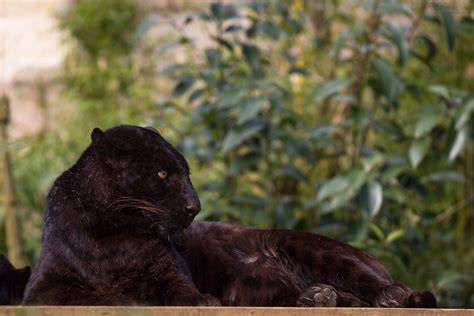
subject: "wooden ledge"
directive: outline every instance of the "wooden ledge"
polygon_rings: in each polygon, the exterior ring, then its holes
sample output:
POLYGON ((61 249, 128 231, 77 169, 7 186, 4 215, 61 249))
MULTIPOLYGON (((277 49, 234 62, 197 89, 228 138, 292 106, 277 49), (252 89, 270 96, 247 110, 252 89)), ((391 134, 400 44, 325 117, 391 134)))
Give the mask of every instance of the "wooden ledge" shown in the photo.
POLYGON ((445 315, 462 316, 467 315, 474 316, 474 309, 470 310, 464 309, 397 309, 389 308, 385 309, 375 308, 288 308, 278 307, 274 308, 260 307, 101 307, 63 306, 59 307, 55 306, 6 306, 0 308, 0 315, 23 316, 41 316, 70 315, 86 316, 95 315, 120 316, 130 316, 169 315, 173 316, 180 315, 226 316, 243 315, 255 316, 259 315, 266 316, 281 316, 285 315, 303 316, 307 315, 316 316, 345 316, 349 315, 372 316, 401 316, 405 315, 409 316, 418 315, 445 315))

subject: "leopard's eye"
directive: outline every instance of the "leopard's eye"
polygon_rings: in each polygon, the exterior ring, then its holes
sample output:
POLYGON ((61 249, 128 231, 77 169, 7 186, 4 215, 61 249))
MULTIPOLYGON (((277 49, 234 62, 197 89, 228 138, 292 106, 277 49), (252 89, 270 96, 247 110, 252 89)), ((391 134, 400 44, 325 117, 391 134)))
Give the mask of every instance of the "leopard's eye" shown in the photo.
POLYGON ((167 172, 163 170, 162 170, 158 172, 158 174, 161 179, 165 179, 167 176, 167 172))

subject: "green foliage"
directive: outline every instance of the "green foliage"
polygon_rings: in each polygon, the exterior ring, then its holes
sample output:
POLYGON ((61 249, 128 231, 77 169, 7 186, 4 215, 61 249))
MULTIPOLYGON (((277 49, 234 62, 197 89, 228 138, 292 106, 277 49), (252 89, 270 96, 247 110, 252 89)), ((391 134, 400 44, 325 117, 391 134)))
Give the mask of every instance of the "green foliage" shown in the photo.
MULTIPOLYGON (((301 229, 321 232, 369 249, 379 255, 397 279, 416 287, 434 288, 444 305, 474 304, 469 290, 474 284, 471 274, 473 253, 467 245, 474 242, 467 232, 474 222, 474 211, 470 201, 474 192, 471 183, 473 151, 472 134, 473 80, 450 80, 447 76, 463 73, 473 61, 472 56, 457 56, 465 48, 474 44, 474 32, 460 26, 472 23, 471 18, 456 19, 448 8, 440 4, 429 6, 426 1, 410 5, 394 1, 364 1, 365 13, 352 13, 354 4, 331 2, 316 18, 329 22, 326 31, 311 27, 311 7, 305 2, 256 1, 247 5, 213 4, 207 11, 193 17, 212 26, 212 46, 201 48, 202 61, 170 66, 164 73, 177 81, 171 100, 166 101, 183 114, 184 125, 179 129, 182 141, 181 149, 195 161, 193 174, 205 207, 201 217, 236 222, 247 225, 301 229), (450 291, 455 291, 460 299, 454 299, 450 291), (446 257, 465 258, 455 262, 446 257), (455 41, 459 36, 464 36, 465 42, 455 41)), ((191 39, 182 46, 193 45, 191 39)))
POLYGON ((138 16, 137 8, 133 1, 129 0, 105 0, 101 1, 85 0, 80 0, 66 16, 62 20, 62 27, 70 32, 70 34, 89 55, 94 58, 101 55, 120 55, 131 52, 133 48, 134 38, 133 40, 134 32, 138 25, 138 16))
POLYGON ((37 218, 49 186, 56 175, 72 163, 89 140, 83 137, 95 126, 107 127, 120 123, 155 125, 190 161, 192 176, 203 205, 200 217, 262 227, 279 227, 319 232, 367 249, 380 257, 395 279, 417 288, 433 288, 443 307, 474 306, 472 267, 474 263, 472 228, 474 224, 474 153, 473 132, 474 104, 473 55, 474 39, 473 4, 466 4, 460 13, 441 3, 379 0, 314 2, 306 1, 251 1, 241 5, 213 3, 206 10, 190 15, 180 27, 208 29, 210 44, 204 45, 184 33, 170 46, 189 57, 187 62, 168 65, 160 61, 159 88, 153 72, 159 61, 150 54, 136 60, 141 35, 158 20, 152 16, 144 20, 132 0, 98 1, 81 0, 63 20, 62 24, 76 44, 66 62, 67 93, 78 105, 74 112, 78 117, 65 119, 58 129, 47 130, 31 142, 20 143, 14 153, 20 205, 25 209, 24 224, 37 229, 28 242, 31 259, 37 254, 39 238, 37 218), (166 99, 156 104, 154 96, 170 78, 174 86, 166 99), (78 126, 80 131, 68 131, 70 126, 78 126))
POLYGON ((133 0, 106 0, 102 1, 86 0, 79 0, 69 12, 62 17, 60 25, 75 41, 78 50, 73 50, 65 64, 68 84, 83 97, 96 99, 128 92, 129 87, 133 84, 134 73, 131 56, 136 40, 136 34, 139 24, 139 14, 137 6, 133 0))
MULTIPOLYGON (((64 93, 54 100, 46 99, 40 106, 41 120, 45 123, 42 129, 37 135, 16 141, 10 146, 13 160, 15 178, 17 182, 18 213, 22 221, 26 253, 31 264, 35 262, 40 249, 42 223, 41 216, 47 194, 54 180, 74 163, 90 141, 89 134, 94 127, 108 128, 120 124, 142 124, 146 119, 147 115, 156 105, 152 98, 155 84, 153 66, 156 61, 142 46, 140 39, 136 32, 143 29, 138 8, 134 1, 123 0, 103 1, 80 0, 61 18, 60 25, 70 37, 71 49, 64 63, 64 93), (144 59, 136 59, 137 55, 144 59)), ((38 89, 39 94, 47 95, 46 87, 41 85, 38 89)), ((2 239, 0 250, 6 249, 2 239)), ((0 224, 3 219, 0 212, 0 224)))

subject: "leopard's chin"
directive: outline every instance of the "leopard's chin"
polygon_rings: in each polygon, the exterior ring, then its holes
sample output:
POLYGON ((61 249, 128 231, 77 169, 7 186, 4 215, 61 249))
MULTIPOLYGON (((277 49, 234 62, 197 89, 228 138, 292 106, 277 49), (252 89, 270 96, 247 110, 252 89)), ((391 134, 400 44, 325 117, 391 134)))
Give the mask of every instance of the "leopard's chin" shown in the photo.
POLYGON ((163 226, 165 225, 158 225, 158 232, 161 237, 166 239, 170 239, 173 236, 180 233, 184 230, 190 226, 193 220, 192 219, 190 220, 185 222, 185 223, 178 225, 179 224, 163 226))
POLYGON ((186 229, 187 228, 191 225, 194 220, 194 217, 191 218, 187 221, 185 222, 182 228, 182 230, 186 229))

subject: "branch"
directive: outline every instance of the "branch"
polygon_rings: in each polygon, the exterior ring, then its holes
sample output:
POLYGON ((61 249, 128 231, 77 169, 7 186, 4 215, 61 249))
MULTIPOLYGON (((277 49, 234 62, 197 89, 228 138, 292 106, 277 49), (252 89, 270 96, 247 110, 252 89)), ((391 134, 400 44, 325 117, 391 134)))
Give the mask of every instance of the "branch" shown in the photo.
POLYGON ((375 34, 378 30, 380 26, 380 15, 377 11, 379 4, 380 0, 374 0, 373 8, 368 20, 369 29, 366 35, 364 45, 366 49, 363 53, 359 63, 357 63, 355 71, 355 80, 352 88, 352 92, 356 99, 356 105, 359 105, 361 103, 362 93, 362 89, 365 79, 365 74, 368 63, 372 50, 372 45, 375 41, 375 34))
POLYGON ((406 34, 405 36, 405 40, 409 43, 413 39, 414 35, 420 24, 424 14, 428 5, 428 1, 427 0, 423 0, 417 14, 412 20, 412 26, 406 34))
MULTIPOLYGON (((368 22, 369 29, 366 35, 364 44, 365 50, 360 60, 356 65, 355 72, 355 79, 352 88, 352 93, 355 97, 355 103, 352 104, 351 109, 358 106, 362 103, 362 94, 365 81, 365 77, 372 50, 372 46, 375 41, 376 32, 379 30, 381 19, 380 15, 377 11, 379 6, 380 0, 374 0, 372 11, 369 17, 368 22)), ((355 166, 359 159, 360 153, 360 146, 357 146, 358 132, 354 131, 352 135, 352 143, 354 147, 354 153, 352 159, 352 166, 355 166)), ((364 143, 366 137, 364 135, 364 143)))
POLYGON ((468 206, 474 202, 474 196, 472 196, 467 199, 464 199, 457 203, 444 210, 444 211, 436 216, 434 224, 435 223, 439 223, 447 219, 453 215, 460 210, 468 206))

